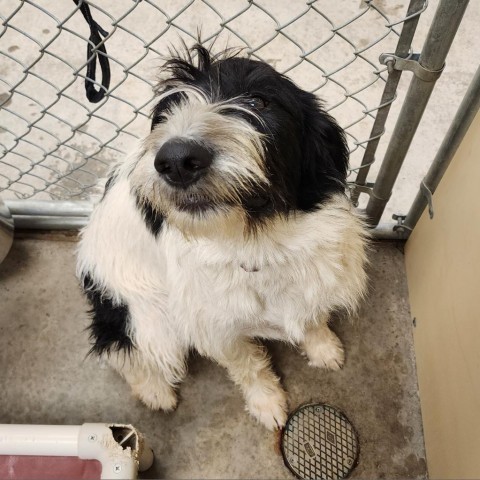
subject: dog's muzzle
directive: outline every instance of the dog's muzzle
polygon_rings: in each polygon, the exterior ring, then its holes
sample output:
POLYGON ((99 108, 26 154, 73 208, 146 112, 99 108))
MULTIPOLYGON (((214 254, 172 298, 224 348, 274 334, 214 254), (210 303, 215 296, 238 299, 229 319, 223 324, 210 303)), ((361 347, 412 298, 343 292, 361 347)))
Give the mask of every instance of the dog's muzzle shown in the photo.
POLYGON ((165 142, 156 155, 154 165, 156 170, 165 180, 169 184, 174 187, 185 189, 196 182, 205 175, 213 160, 213 153, 209 150, 200 144, 188 139, 175 138, 165 142))

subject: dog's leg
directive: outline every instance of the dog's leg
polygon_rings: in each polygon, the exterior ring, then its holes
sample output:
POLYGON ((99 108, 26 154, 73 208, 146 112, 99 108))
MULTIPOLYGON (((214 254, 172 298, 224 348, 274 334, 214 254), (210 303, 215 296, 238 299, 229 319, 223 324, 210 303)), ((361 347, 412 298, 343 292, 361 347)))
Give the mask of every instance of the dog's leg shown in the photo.
POLYGON ((214 355, 217 362, 226 368, 234 382, 241 387, 246 400, 246 406, 249 413, 270 430, 283 427, 286 421, 287 402, 285 393, 280 384, 279 378, 271 370, 269 359, 265 348, 248 339, 236 339, 229 347, 214 355))
POLYGON ((122 375, 130 386, 134 395, 142 401, 145 405, 154 410, 160 410, 170 411, 176 408, 177 404, 177 396, 174 387, 167 379, 160 367, 151 365, 137 352, 132 352, 129 354, 124 353, 112 354, 108 357, 109 363, 122 375))
POLYGON ((344 350, 341 342, 337 336, 332 332, 328 326, 328 315, 320 319, 317 324, 307 327, 304 340, 302 346, 309 360, 309 365, 315 367, 326 368, 332 370, 338 370, 342 368, 344 363, 344 350))

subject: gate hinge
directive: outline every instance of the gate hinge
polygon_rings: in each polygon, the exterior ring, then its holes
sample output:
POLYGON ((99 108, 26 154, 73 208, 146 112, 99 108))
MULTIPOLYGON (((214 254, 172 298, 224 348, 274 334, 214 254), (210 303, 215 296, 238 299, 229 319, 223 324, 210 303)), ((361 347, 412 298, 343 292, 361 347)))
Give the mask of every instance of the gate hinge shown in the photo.
POLYGON ((382 53, 379 58, 380 63, 387 66, 389 74, 394 70, 405 70, 412 71, 416 77, 426 82, 432 82, 436 81, 443 71, 445 63, 440 70, 430 70, 422 66, 418 61, 420 56, 419 54, 412 54, 407 58, 403 58, 391 53, 382 53))

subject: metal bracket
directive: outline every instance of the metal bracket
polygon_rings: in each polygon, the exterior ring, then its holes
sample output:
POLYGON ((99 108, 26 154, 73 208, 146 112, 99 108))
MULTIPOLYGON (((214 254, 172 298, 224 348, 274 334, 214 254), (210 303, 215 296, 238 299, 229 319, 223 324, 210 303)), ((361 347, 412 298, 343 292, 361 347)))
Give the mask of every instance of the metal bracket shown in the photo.
MULTIPOLYGON (((355 193, 361 194, 359 193, 365 193, 371 196, 373 192, 374 183, 367 183, 363 184, 351 184, 350 187, 352 197, 355 193)), ((357 196, 357 200, 353 203, 355 207, 358 207, 358 198, 357 196)))
POLYGON ((394 214, 393 213, 392 218, 397 221, 397 225, 393 226, 393 231, 401 233, 401 232, 405 232, 405 230, 412 231, 412 229, 408 227, 404 224, 406 217, 406 215, 402 215, 394 214))
POLYGON ((390 74, 394 70, 401 70, 399 71, 407 70, 413 72, 416 77, 425 82, 435 82, 444 70, 445 63, 440 70, 430 70, 421 65, 419 61, 420 54, 412 54, 407 58, 403 58, 391 53, 382 53, 379 58, 380 63, 387 66, 388 71, 390 74))
POLYGON ((423 179, 420 185, 420 189, 422 193, 426 199, 428 204, 428 208, 430 219, 433 219, 434 215, 433 202, 433 196, 431 191, 426 184, 424 180, 423 179))
POLYGON ((367 183, 362 185, 360 184, 354 184, 353 186, 353 190, 356 190, 361 193, 366 193, 369 195, 371 195, 372 191, 373 191, 374 183, 367 183))

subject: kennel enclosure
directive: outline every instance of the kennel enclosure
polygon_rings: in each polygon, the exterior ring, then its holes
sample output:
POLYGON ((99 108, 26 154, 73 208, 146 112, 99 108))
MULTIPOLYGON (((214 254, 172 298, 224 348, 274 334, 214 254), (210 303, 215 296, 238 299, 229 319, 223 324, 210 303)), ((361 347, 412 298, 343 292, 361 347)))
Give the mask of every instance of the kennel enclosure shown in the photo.
MULTIPOLYGON (((447 54, 469 0, 440 0, 420 54, 411 48, 419 19, 428 6, 428 0, 411 0, 406 11, 385 13, 386 7, 381 1, 365 0, 355 11, 319 0, 292 3, 286 8, 280 8, 282 2, 197 0, 162 2, 147 0, 120 2, 29 0, 7 0, 1 9, 0 56, 3 67, 0 71, 0 191, 5 204, 3 218, 12 215, 16 228, 76 229, 84 225, 99 191, 98 183, 113 163, 129 152, 132 143, 147 131, 157 70, 170 45, 177 45, 180 39, 191 45, 197 40, 218 50, 226 46, 244 47, 245 55, 268 62, 300 85, 326 100, 327 111, 337 118, 346 133, 351 155, 351 164, 348 180, 352 201, 364 211, 378 238, 406 238, 412 227, 401 214, 393 222, 379 223, 402 165, 435 83, 444 69, 447 54), (412 78, 393 131, 390 136, 385 126, 402 74, 406 69, 412 78), (85 85, 98 92, 96 103, 90 103, 85 94, 85 85), (105 63, 109 66, 110 83, 105 87, 105 63), (383 158, 377 159, 381 142, 385 142, 383 158), (84 16, 88 5, 92 22, 84 16)), ((422 208, 432 198, 429 189, 421 186, 422 208)))

